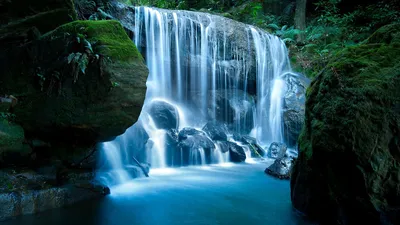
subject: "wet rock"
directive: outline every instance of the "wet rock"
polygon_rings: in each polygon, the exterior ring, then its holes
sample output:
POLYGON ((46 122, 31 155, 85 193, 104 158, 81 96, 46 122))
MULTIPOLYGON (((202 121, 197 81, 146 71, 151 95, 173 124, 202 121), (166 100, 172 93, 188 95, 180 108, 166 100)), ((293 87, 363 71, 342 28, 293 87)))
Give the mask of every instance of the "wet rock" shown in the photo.
POLYGON ((244 162, 246 159, 246 155, 244 149, 240 146, 235 143, 226 141, 227 142, 219 142, 220 147, 222 152, 224 153, 229 151, 230 159, 230 161, 235 162, 244 162))
POLYGON ((270 158, 277 159, 281 158, 285 156, 287 150, 287 146, 285 144, 281 143, 280 143, 275 142, 271 144, 268 150, 268 152, 267 156, 270 158))
POLYGON ((203 131, 213 140, 225 141, 227 140, 227 136, 228 130, 225 125, 225 124, 214 121, 213 122, 209 122, 203 127, 203 131))
POLYGON ((173 161, 174 166, 209 163, 211 162, 211 150, 215 149, 215 146, 212 140, 202 131, 197 130, 193 128, 185 128, 180 131, 178 140, 179 140, 178 146, 174 156, 174 163, 173 161))
POLYGON ((184 128, 179 132, 178 136, 178 140, 181 141, 188 138, 189 136, 198 135, 205 135, 205 133, 204 132, 193 128, 187 127, 185 128, 184 128))
POLYGON ((297 140, 299 136, 301 130, 304 124, 305 110, 306 90, 310 83, 310 80, 302 74, 286 73, 284 76, 285 78, 287 90, 284 96, 283 118, 284 124, 284 134, 285 142, 291 147, 296 146, 297 140))
POLYGON ((243 136, 241 139, 244 144, 248 145, 250 150, 251 150, 251 156, 255 158, 264 157, 266 153, 262 147, 258 144, 256 139, 252 137, 248 136, 243 136))
POLYGON ((232 142, 224 141, 218 141, 217 144, 219 145, 220 149, 221 152, 224 153, 228 152, 229 151, 230 143, 232 142))
POLYGON ((135 158, 141 162, 143 162, 147 160, 146 149, 149 149, 145 146, 147 145, 151 145, 147 143, 149 143, 149 136, 143 126, 142 121, 138 120, 140 121, 137 122, 125 132, 127 136, 135 137, 135 141, 125 143, 127 149, 132 149, 132 153, 135 158))
MULTIPOLYGON (((254 122, 253 119, 253 107, 255 106, 255 102, 254 98, 245 92, 240 90, 225 89, 223 90, 217 90, 209 91, 207 98, 207 106, 208 110, 206 115, 208 118, 217 120, 218 122, 225 123, 230 130, 240 134, 248 134, 252 130, 254 122)), ((193 91, 192 95, 192 99, 198 108, 202 107, 203 96, 193 91)))
POLYGON ((158 129, 178 129, 179 123, 179 115, 177 109, 172 105, 166 102, 160 101, 154 101, 150 103, 150 104, 147 111, 152 118, 154 122, 158 129))
POLYGON ((238 145, 234 143, 229 142, 229 148, 230 160, 233 162, 244 162, 246 159, 246 155, 244 149, 238 145))
POLYGON ((294 159, 291 157, 282 157, 284 158, 279 158, 275 160, 273 164, 267 168, 266 167, 265 173, 281 179, 290 179, 291 170, 294 162, 294 159))
POLYGON ((0 188, 0 221, 3 221, 19 215, 27 215, 36 213, 73 204, 81 201, 103 196, 109 194, 110 192, 109 188, 105 186, 93 181, 93 173, 70 173, 67 178, 69 182, 67 184, 60 186, 54 186, 49 178, 48 173, 44 174, 40 174, 33 171, 18 171, 12 170, 10 171, 0 171, 0 177, 2 181, 0 188), (3 188, 4 183, 6 183, 6 187, 3 188))
POLYGON ((179 142, 178 146, 179 148, 188 149, 197 149, 201 148, 206 149, 211 149, 215 148, 214 144, 211 139, 209 139, 206 135, 198 134, 194 134, 196 135, 191 135, 189 136, 185 139, 179 142))

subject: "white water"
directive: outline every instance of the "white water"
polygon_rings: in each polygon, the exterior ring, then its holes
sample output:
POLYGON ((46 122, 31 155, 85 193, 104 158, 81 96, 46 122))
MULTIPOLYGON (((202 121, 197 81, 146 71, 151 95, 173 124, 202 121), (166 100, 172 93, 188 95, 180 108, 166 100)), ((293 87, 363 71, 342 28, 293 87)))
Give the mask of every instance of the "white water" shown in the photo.
MULTIPOLYGON (((283 74, 290 71, 287 49, 280 39, 252 26, 241 25, 245 30, 235 30, 225 25, 219 17, 208 14, 183 11, 172 11, 138 6, 135 10, 135 42, 145 59, 149 70, 145 103, 139 120, 147 133, 152 144, 147 146, 145 159, 154 167, 162 168, 167 166, 167 148, 165 144, 166 131, 157 129, 153 119, 147 111, 147 106, 156 100, 164 101, 176 107, 179 115, 179 130, 185 127, 196 127, 200 129, 208 121, 219 119, 223 121, 231 116, 236 119, 245 114, 252 114, 236 121, 231 126, 232 131, 255 136, 259 143, 264 146, 272 142, 283 142, 282 117, 283 96, 285 92, 285 82, 278 78, 283 74), (249 101, 246 92, 250 92, 248 80, 250 76, 251 66, 255 60, 256 90, 256 105, 249 101), (226 98, 234 111, 234 115, 229 115, 227 108, 218 104, 216 91, 226 98), (245 129, 247 123, 254 124, 252 131, 245 129)), ((133 156, 136 149, 126 148, 122 145, 113 143, 123 140, 132 142, 139 141, 128 132, 121 136, 125 136, 110 143, 103 144, 103 153, 114 169, 121 169, 129 165, 133 164, 131 159, 117 155, 121 154, 133 156)), ((230 160, 228 153, 222 153, 216 144, 216 149, 211 152, 211 163, 225 163, 230 160)), ((205 149, 190 150, 190 157, 193 164, 205 164, 205 149)), ((126 178, 124 174, 119 174, 121 181, 126 178)), ((250 149, 245 152, 250 157, 250 149)))

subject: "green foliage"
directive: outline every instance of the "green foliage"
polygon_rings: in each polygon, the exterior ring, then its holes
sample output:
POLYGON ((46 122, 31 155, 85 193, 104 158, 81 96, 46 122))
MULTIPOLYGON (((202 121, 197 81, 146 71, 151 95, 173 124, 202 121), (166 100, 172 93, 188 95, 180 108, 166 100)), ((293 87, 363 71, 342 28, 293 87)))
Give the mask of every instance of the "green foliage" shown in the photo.
POLYGON ((15 114, 14 114, 7 112, 0 112, 0 120, 15 121, 16 117, 15 114))
POLYGON ((280 28, 276 25, 275 24, 271 24, 267 27, 279 28, 274 30, 273 34, 281 38, 284 42, 288 44, 289 43, 294 44, 295 42, 296 36, 302 33, 302 31, 294 28, 294 26, 289 27, 286 25, 280 28))
POLYGON ((368 37, 378 28, 383 25, 394 22, 399 21, 400 16, 399 7, 393 3, 381 1, 377 3, 359 7, 355 10, 344 14, 340 12, 338 5, 341 0, 320 0, 315 3, 316 9, 316 13, 309 22, 305 32, 306 36, 306 42, 302 45, 296 45, 292 42, 288 42, 291 50, 291 58, 295 69, 306 74, 310 77, 312 77, 319 73, 330 61, 336 52, 346 47, 357 45, 368 37))

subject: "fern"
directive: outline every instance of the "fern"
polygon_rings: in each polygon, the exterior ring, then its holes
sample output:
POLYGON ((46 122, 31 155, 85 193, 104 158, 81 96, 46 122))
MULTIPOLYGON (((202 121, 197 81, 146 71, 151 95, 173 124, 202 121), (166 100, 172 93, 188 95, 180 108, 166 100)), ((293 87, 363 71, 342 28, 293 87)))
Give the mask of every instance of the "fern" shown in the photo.
POLYGON ((82 73, 85 74, 85 72, 89 62, 87 54, 83 54, 80 58, 78 62, 78 65, 82 73))
POLYGON ((278 25, 274 24, 269 24, 268 23, 267 28, 274 30, 272 31, 280 30, 280 27, 278 25))

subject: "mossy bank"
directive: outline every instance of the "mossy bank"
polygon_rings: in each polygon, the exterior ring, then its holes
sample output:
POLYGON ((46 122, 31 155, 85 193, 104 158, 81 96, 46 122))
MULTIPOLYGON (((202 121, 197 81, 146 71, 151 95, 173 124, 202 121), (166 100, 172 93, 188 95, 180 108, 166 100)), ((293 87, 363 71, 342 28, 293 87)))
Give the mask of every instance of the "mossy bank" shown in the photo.
POLYGON ((311 218, 323 224, 398 224, 400 220, 399 216, 400 200, 400 57, 400 46, 398 37, 400 26, 396 24, 382 28, 360 45, 343 49, 316 79, 312 82, 307 96, 305 126, 299 139, 300 154, 293 170, 291 182, 291 196, 294 207, 311 218))

